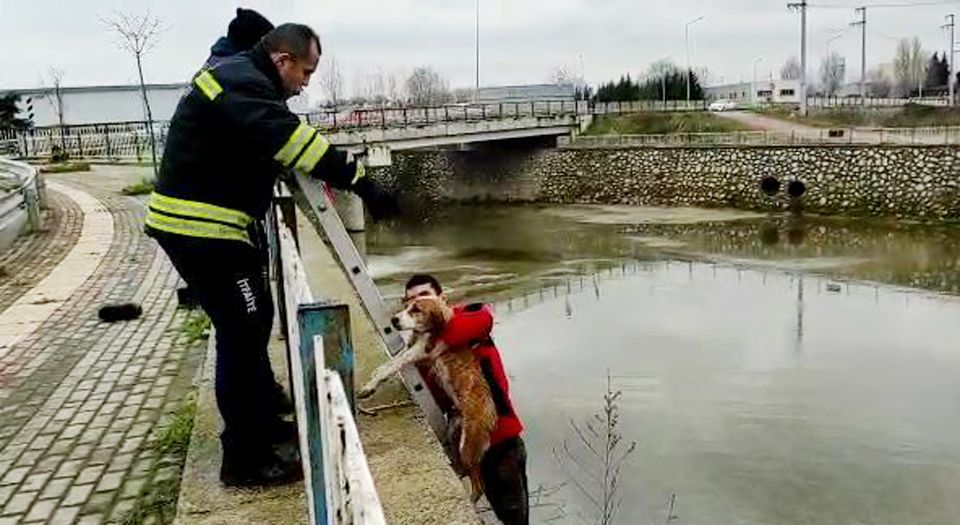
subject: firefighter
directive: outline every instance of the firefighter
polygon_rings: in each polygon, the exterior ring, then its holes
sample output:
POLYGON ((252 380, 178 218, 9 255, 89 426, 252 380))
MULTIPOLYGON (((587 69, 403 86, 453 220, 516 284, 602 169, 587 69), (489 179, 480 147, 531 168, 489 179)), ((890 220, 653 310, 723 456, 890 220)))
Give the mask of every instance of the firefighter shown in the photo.
POLYGON ((262 267, 262 250, 248 229, 265 215, 277 177, 287 169, 320 178, 336 188, 352 190, 364 200, 374 219, 396 212, 396 202, 366 175, 362 163, 353 162, 289 110, 284 102, 306 86, 317 67, 321 51, 318 36, 306 25, 284 24, 271 31, 249 51, 226 59, 195 76, 191 90, 182 98, 171 121, 161 167, 145 221, 147 233, 158 241, 185 282, 193 289, 217 331, 216 396, 224 427, 221 437, 223 449, 220 478, 228 486, 272 485, 295 481, 302 475, 290 424, 282 421, 270 396, 274 379, 266 351, 273 323, 273 305, 262 267))

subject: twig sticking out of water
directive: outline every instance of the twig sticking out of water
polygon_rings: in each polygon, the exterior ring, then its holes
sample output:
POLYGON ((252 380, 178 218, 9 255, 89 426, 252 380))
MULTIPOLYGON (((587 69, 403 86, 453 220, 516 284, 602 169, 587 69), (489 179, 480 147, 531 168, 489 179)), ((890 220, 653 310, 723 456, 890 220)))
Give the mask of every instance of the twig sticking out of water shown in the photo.
POLYGON ((563 440, 553 451, 555 459, 564 471, 571 484, 586 498, 590 505, 589 518, 582 516, 585 521, 603 525, 613 525, 618 511, 622 505, 622 498, 619 493, 621 484, 621 469, 636 447, 636 441, 625 442, 619 428, 619 399, 622 392, 612 390, 610 374, 608 370, 603 409, 580 423, 570 420, 571 436, 563 440))

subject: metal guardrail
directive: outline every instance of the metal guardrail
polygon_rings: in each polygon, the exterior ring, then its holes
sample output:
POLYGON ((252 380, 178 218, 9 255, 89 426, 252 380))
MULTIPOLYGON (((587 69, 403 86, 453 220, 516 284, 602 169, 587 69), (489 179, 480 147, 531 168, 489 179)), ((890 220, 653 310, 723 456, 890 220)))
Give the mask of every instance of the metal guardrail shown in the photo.
POLYGON ((582 135, 572 139, 562 137, 558 144, 562 147, 570 148, 652 147, 745 146, 831 145, 960 145, 960 127, 930 127, 926 128, 848 128, 785 132, 775 131, 748 131, 713 133, 641 134, 628 135, 582 135))
POLYGON ((353 350, 350 342, 349 313, 346 305, 315 301, 307 283, 305 269, 299 255, 294 233, 283 219, 292 220, 292 212, 274 206, 268 221, 272 267, 276 280, 282 323, 286 337, 293 395, 296 411, 305 485, 311 525, 345 525, 349 524, 386 525, 382 507, 364 454, 354 418, 355 414, 352 402, 353 350))
POLYGON ((27 231, 38 231, 43 227, 42 221, 41 208, 45 203, 45 193, 42 178, 35 167, 28 164, 0 157, 0 179, 3 185, 3 194, 0 198, 0 245, 0 249, 5 249, 16 236, 27 231))

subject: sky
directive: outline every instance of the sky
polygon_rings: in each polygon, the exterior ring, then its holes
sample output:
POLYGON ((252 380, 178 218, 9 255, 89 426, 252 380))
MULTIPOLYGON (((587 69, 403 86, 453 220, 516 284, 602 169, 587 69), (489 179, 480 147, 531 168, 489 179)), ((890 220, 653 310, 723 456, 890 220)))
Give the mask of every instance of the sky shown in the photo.
MULTIPOLYGON (((52 66, 63 71, 63 85, 74 86, 134 83, 137 74, 131 56, 120 50, 100 19, 119 11, 141 13, 148 10, 163 20, 166 28, 155 51, 145 58, 144 70, 147 83, 183 82, 202 64, 213 41, 224 33, 237 5, 257 9, 275 23, 290 21, 310 24, 320 35, 325 57, 335 55, 349 96, 379 73, 403 78, 416 66, 433 66, 454 88, 474 85, 476 0, 353 0, 337 2, 326 0, 232 0, 0 0, 0 89, 50 86, 49 71, 52 66)), ((686 63, 684 24, 703 15, 704 19, 690 26, 690 64, 708 70, 707 83, 750 81, 756 69, 760 79, 775 75, 789 55, 799 55, 800 18, 780 0, 480 0, 480 85, 503 85, 545 82, 559 65, 582 75, 593 85, 625 73, 642 74, 653 61, 667 58, 681 65, 686 63)), ((949 12, 960 14, 960 1, 877 0, 885 5, 918 3, 926 5, 881 8, 877 2, 818 0, 809 12, 809 72, 814 74, 832 35, 840 35, 829 47, 847 58, 848 82, 860 78, 860 29, 848 26, 855 18, 854 5, 878 6, 868 8, 868 66, 891 61, 898 37, 918 37, 929 52, 946 50, 948 37, 940 27, 949 12)), ((312 99, 324 98, 318 81, 306 90, 312 99)))

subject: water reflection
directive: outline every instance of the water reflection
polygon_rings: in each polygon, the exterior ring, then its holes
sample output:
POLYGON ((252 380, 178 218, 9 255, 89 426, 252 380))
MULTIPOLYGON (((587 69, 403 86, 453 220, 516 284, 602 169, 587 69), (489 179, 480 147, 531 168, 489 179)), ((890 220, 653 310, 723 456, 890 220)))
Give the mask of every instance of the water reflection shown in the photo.
MULTIPOLYGON (((548 451, 565 437, 569 419, 596 412, 604 370, 612 370, 616 388, 624 390, 622 418, 629 437, 640 444, 626 474, 624 523, 658 523, 667 515, 670 496, 676 493, 678 524, 740 523, 750 525, 789 523, 953 524, 960 513, 960 397, 960 356, 957 352, 960 306, 954 298, 916 290, 960 292, 960 231, 955 227, 812 218, 778 217, 683 223, 656 220, 656 213, 644 210, 642 222, 623 210, 623 223, 590 223, 590 208, 560 215, 548 207, 447 207, 427 222, 375 226, 368 234, 370 267, 382 289, 396 296, 410 272, 433 272, 460 298, 493 302, 497 313, 496 335, 513 383, 517 405, 526 422, 532 486, 554 487, 563 480, 548 451)), ((574 515, 582 501, 561 490, 547 499, 574 515)))
MULTIPOLYGON (((719 264, 650 262, 617 265, 591 276, 574 278, 553 289, 567 290, 559 304, 547 290, 530 292, 512 303, 524 306, 506 314, 500 309, 497 337, 514 382, 515 399, 528 424, 532 484, 554 485, 564 480, 548 451, 568 433, 567 420, 593 414, 600 405, 599 384, 609 367, 624 395, 622 418, 627 438, 639 441, 638 457, 626 467, 624 523, 647 523, 666 515, 665 500, 677 493, 681 523, 914 523, 951 524, 960 508, 951 494, 960 489, 960 426, 956 419, 960 357, 952 350, 960 329, 955 321, 960 309, 957 301, 907 290, 852 283, 839 286, 829 279, 777 270, 757 271, 719 264)), ((561 494, 569 512, 587 504, 570 491, 561 494)))

